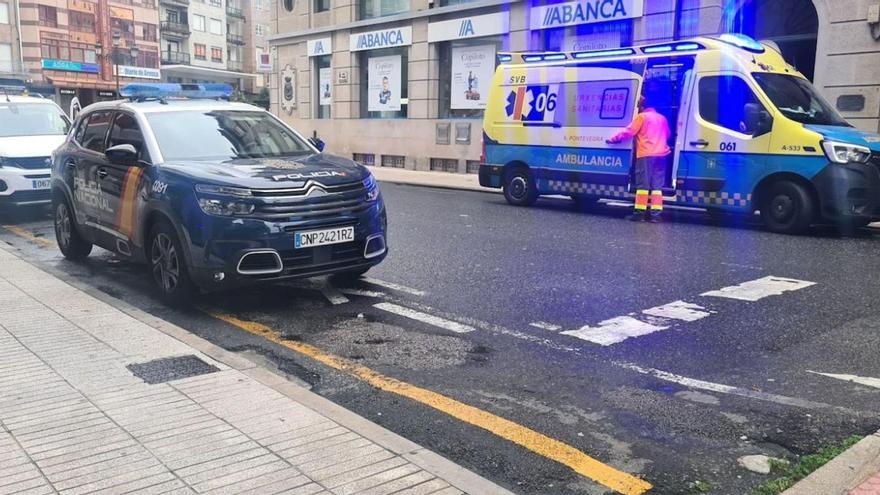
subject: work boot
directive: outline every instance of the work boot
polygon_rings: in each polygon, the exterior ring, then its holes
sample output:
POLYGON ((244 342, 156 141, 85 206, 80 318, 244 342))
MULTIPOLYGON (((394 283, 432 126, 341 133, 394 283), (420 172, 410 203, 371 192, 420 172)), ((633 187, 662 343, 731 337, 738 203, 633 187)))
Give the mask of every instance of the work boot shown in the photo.
POLYGON ((634 222, 643 222, 647 220, 645 213, 641 212, 634 212, 632 213, 625 218, 628 220, 634 222))
POLYGON ((655 223, 653 224, 662 223, 663 221, 662 217, 658 214, 659 215, 653 215, 653 214, 649 216, 648 221, 650 223, 655 223))

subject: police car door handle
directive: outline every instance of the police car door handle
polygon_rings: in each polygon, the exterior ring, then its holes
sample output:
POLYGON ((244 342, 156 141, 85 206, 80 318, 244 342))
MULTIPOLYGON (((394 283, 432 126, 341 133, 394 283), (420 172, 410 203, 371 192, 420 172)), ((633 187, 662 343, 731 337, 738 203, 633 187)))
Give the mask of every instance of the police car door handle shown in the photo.
POLYGON ((99 168, 97 172, 98 177, 102 179, 106 178, 108 175, 108 171, 104 168, 99 168))
POLYGON ((708 146, 709 142, 705 140, 701 139, 695 141, 691 141, 689 144, 692 146, 700 148, 704 148, 708 146))

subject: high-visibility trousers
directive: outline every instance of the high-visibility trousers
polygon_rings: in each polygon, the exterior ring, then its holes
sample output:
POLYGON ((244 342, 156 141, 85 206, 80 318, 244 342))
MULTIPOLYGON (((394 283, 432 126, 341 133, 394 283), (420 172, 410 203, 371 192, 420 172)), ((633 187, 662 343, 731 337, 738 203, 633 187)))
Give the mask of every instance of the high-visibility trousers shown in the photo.
POLYGON ((652 214, 659 214, 663 209, 663 201, 662 188, 666 179, 666 169, 668 160, 668 156, 663 156, 659 157, 645 157, 637 159, 635 165, 635 185, 637 189, 636 194, 635 210, 638 212, 646 212, 650 208, 652 214))

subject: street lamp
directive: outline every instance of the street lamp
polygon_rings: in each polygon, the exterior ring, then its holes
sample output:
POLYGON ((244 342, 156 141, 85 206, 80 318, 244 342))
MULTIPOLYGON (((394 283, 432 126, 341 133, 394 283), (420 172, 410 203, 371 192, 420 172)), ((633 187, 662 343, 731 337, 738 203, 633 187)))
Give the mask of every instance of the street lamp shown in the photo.
MULTIPOLYGON (((119 96, 120 88, 119 61, 118 50, 121 44, 121 34, 117 31, 112 32, 112 51, 110 55, 112 60, 114 73, 115 73, 115 84, 117 97, 119 96)), ((135 44, 129 48, 130 55, 135 61, 135 65, 139 53, 139 49, 135 44)), ((101 57, 103 51, 100 45, 96 45, 96 56, 101 57)))

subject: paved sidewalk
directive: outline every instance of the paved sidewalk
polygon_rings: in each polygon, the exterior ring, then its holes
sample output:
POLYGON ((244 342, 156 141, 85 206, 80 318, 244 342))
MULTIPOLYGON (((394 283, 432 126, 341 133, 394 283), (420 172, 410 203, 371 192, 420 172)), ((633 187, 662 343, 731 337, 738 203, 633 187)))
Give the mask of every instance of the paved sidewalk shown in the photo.
POLYGON ((880 432, 868 436, 784 492, 784 495, 880 495, 880 432))
POLYGON ((40 495, 54 493, 77 495, 90 493, 189 494, 372 494, 505 494, 509 492, 400 437, 369 422, 272 373, 169 324, 120 303, 112 305, 61 280, 25 262, 4 246, 0 246, 0 494, 40 495))
POLYGON ((428 171, 417 171, 397 168, 377 167, 368 167, 379 181, 450 189, 458 189, 497 193, 501 193, 501 189, 484 188, 479 185, 479 177, 475 174, 464 174, 428 171))

